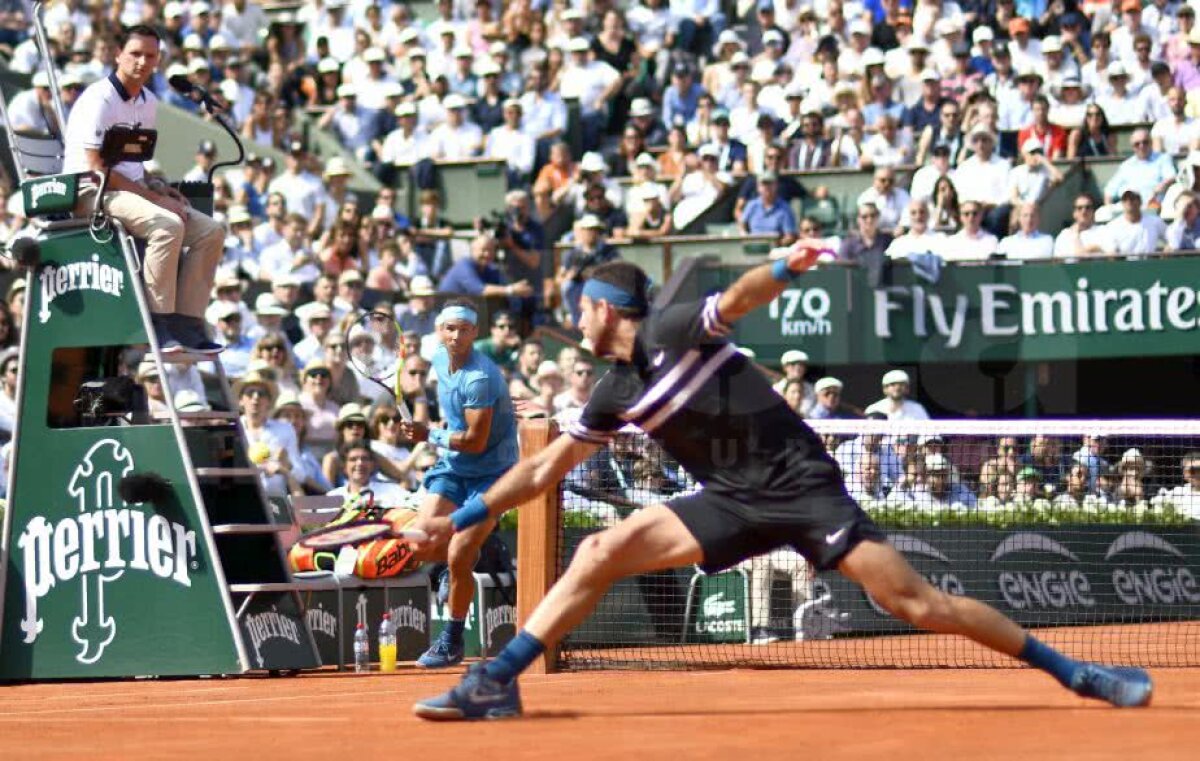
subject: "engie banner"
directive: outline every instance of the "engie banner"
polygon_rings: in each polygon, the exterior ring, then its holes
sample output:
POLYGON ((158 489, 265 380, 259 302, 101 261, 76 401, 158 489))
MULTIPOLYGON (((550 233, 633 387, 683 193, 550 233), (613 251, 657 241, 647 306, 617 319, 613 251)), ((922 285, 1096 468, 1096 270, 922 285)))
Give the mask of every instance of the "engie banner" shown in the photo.
MULTIPOLYGON (((966 595, 989 603, 1024 626, 1035 627, 1200 619, 1200 531, 1192 527, 1103 526, 1035 527, 1006 530, 980 528, 920 529, 888 532, 889 540, 928 581, 948 593, 966 595)), ((802 625, 806 639, 833 635, 909 632, 912 628, 885 613, 862 589, 835 573, 820 574, 813 589, 813 601, 802 625)))
MULTIPOLYGON (((737 344, 753 349, 760 360, 777 360, 787 349, 802 348, 815 364, 903 364, 944 361, 1048 360, 1134 356, 1195 354, 1200 348, 1200 258, 1182 257, 1173 259, 944 265, 936 284, 916 276, 909 265, 894 265, 873 288, 864 269, 835 266, 805 274, 767 307, 747 315, 736 327, 737 344)), ((745 267, 705 266, 699 271, 701 293, 724 287, 743 272, 745 267)))

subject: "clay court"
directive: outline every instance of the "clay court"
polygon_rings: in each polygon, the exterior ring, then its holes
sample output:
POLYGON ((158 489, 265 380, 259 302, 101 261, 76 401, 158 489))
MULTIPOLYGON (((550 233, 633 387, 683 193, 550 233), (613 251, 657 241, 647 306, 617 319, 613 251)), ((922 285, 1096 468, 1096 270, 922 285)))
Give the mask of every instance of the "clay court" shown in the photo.
POLYGON ((349 758, 373 755, 409 758, 672 758, 729 758, 733 752, 748 758, 869 758, 1172 759, 1195 758, 1200 739, 1200 669, 1153 669, 1157 685, 1153 707, 1141 710, 1117 710, 1072 696, 1043 674, 1024 669, 976 670, 742 670, 687 672, 608 671, 528 676, 522 681, 527 714, 525 719, 481 724, 428 724, 409 715, 412 700, 446 689, 458 676, 402 668, 398 673, 368 675, 316 673, 293 678, 262 677, 21 685, 0 687, 0 757, 9 758, 349 758))

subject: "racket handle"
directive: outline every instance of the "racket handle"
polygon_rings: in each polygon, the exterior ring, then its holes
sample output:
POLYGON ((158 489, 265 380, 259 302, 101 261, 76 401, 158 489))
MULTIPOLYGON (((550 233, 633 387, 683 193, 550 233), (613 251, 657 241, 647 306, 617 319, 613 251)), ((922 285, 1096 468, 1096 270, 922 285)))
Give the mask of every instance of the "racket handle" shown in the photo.
POLYGON ((409 423, 413 423, 413 418, 410 410, 402 395, 397 395, 396 400, 397 408, 400 415, 404 422, 409 423))

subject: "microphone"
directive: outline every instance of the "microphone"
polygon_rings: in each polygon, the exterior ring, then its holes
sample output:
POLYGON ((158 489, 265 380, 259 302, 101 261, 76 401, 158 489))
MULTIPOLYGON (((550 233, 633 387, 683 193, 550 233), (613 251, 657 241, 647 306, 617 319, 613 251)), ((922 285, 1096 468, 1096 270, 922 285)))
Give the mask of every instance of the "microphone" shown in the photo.
POLYGON ((178 93, 199 104, 203 104, 213 111, 226 112, 229 107, 223 100, 218 98, 203 88, 191 82, 187 75, 183 73, 175 73, 168 77, 168 85, 178 93))

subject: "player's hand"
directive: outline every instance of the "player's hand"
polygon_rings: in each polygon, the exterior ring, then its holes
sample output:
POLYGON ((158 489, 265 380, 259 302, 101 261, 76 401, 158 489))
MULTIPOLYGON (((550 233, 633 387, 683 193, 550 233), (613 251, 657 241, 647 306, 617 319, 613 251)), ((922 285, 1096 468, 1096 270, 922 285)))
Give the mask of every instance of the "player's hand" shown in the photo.
POLYGON ((788 270, 795 274, 802 273, 813 267, 822 255, 834 254, 821 240, 809 238, 801 238, 787 248, 782 250, 782 258, 786 260, 788 270))
POLYGON ((429 430, 426 424, 415 421, 405 421, 401 420, 400 427, 401 437, 415 443, 425 442, 428 438, 429 430))
POLYGON ((454 529, 449 517, 423 516, 409 524, 406 528, 417 529, 425 532, 428 538, 423 541, 409 541, 415 556, 422 560, 441 557, 445 554, 444 550, 454 533, 454 529))
POLYGON ((525 280, 521 280, 511 284, 511 295, 517 296, 523 298, 527 298, 533 296, 533 287, 525 280))

